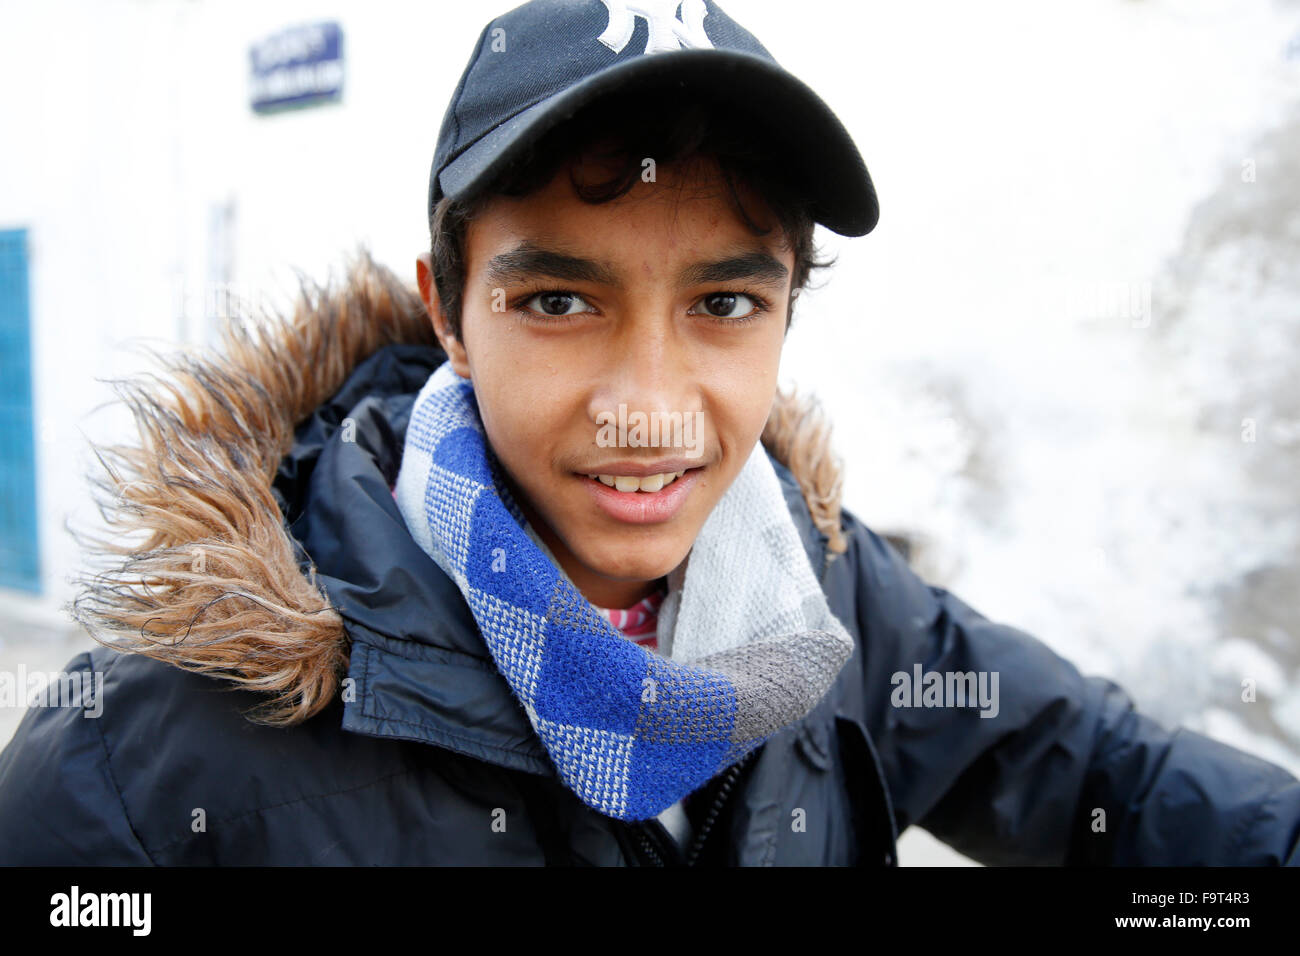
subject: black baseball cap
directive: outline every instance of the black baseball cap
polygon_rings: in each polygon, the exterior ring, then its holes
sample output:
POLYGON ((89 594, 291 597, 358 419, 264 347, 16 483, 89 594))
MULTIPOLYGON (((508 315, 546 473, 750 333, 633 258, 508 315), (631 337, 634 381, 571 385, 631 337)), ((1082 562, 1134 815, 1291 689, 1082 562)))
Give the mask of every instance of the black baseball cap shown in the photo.
POLYGON ((809 201, 808 210, 814 221, 843 236, 862 236, 874 229, 879 213, 874 185, 854 141, 834 113, 808 86, 779 65, 763 44, 709 0, 532 0, 488 22, 479 37, 477 46, 453 94, 439 132, 429 183, 428 212, 442 197, 467 198, 482 189, 547 132, 592 103, 613 93, 657 91, 679 103, 695 96, 728 106, 762 124, 785 170, 809 201))

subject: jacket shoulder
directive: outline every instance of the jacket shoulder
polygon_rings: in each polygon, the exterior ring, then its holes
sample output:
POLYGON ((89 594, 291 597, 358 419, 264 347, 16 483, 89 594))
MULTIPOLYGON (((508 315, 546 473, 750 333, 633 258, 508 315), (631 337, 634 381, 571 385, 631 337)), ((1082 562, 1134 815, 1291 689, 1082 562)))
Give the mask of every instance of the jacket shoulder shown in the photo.
POLYGON ((77 682, 77 699, 57 699, 48 689, 43 703, 29 706, 12 739, 0 755, 0 865, 140 865, 152 862, 130 820, 112 772, 101 722, 106 661, 95 650, 75 657, 58 676, 65 682, 57 693, 77 682))

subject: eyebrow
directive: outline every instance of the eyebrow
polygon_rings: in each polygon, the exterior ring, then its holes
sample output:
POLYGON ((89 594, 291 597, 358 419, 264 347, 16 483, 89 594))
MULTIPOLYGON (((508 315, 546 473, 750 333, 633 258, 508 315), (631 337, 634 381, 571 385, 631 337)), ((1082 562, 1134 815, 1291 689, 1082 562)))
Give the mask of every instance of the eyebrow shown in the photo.
MULTIPOLYGON (((576 256, 560 250, 546 247, 532 240, 524 240, 513 249, 496 255, 489 260, 485 272, 488 284, 502 286, 532 278, 545 277, 563 281, 588 282, 618 287, 624 285, 618 269, 608 262, 576 256)), ((754 249, 717 259, 693 264, 682 269, 678 276, 679 284, 686 285, 747 280, 770 285, 782 285, 790 273, 786 266, 766 251, 754 249)))
POLYGON ((496 255, 488 262, 485 275, 488 283, 501 286, 531 278, 543 276, 564 281, 583 281, 609 285, 618 285, 618 274, 609 264, 579 257, 557 250, 547 248, 531 240, 525 240, 513 249, 496 255))
POLYGON ((696 264, 683 269, 679 276, 679 283, 686 285, 747 280, 763 284, 782 285, 790 272, 784 264, 765 251, 754 250, 711 261, 696 264))

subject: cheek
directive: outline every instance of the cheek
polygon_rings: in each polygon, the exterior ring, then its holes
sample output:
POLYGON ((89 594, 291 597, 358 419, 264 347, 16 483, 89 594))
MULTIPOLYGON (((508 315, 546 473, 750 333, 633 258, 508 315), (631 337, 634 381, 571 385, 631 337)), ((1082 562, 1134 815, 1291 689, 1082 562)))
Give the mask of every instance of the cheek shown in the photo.
POLYGON ((523 485, 534 484, 552 470, 555 437, 564 434, 567 417, 565 398, 557 389, 554 377, 543 365, 499 336, 474 335, 471 331, 465 342, 481 419, 492 448, 514 477, 523 485))
POLYGON ((728 433, 724 438, 736 442, 756 440, 766 423, 777 385, 783 338, 764 335, 727 364, 717 382, 719 388, 716 394, 716 414, 720 415, 719 429, 728 433))
POLYGON ((540 465, 539 457, 548 429, 545 406, 523 399, 531 393, 530 384, 512 376, 490 377, 476 373, 475 388, 478 399, 480 413, 488 439, 500 459, 516 474, 528 474, 537 471, 540 465))
POLYGON ((517 432, 516 420, 520 415, 520 407, 528 404, 520 398, 532 393, 535 386, 528 380, 529 366, 518 349, 512 348, 510 325, 499 315, 483 315, 483 308, 471 308, 471 303, 467 300, 462 326, 462 339, 481 416, 491 435, 498 432, 501 437, 517 432))

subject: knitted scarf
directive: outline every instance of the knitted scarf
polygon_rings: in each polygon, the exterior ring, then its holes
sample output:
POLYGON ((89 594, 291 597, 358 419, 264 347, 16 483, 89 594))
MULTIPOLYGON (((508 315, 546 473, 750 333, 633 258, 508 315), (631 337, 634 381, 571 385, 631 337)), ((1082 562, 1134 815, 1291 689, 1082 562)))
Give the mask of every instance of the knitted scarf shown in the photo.
POLYGON ((486 441, 473 387, 444 363, 421 389, 412 411, 396 488, 396 502, 413 537, 461 589, 498 669, 518 699, 566 785, 590 808, 623 820, 648 820, 696 789, 784 727, 804 717, 823 697, 853 650, 853 640, 827 606, 761 442, 707 519, 684 564, 668 575, 669 592, 660 612, 658 654, 625 639, 574 586, 527 523, 502 478, 501 466, 486 441))

